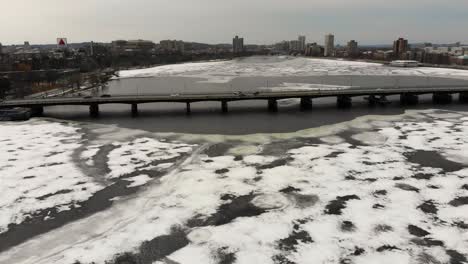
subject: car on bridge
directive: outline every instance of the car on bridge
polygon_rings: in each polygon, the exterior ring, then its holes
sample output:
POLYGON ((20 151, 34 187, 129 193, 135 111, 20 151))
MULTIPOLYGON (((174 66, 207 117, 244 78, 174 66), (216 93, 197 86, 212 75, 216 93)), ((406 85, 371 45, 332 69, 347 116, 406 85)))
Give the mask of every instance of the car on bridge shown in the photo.
POLYGON ((234 92, 234 96, 235 95, 242 97, 247 95, 240 91, 236 91, 238 92, 234 92))

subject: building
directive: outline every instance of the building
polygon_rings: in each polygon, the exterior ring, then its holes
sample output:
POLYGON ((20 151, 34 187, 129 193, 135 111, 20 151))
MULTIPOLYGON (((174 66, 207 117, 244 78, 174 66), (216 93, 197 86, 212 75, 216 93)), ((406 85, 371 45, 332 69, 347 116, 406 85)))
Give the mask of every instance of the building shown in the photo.
POLYGON ((306 47, 306 37, 304 36, 300 36, 298 37, 299 45, 298 50, 302 52, 304 52, 306 47))
POLYGON ((394 41, 393 48, 393 52, 395 57, 402 59, 405 59, 406 52, 407 52, 409 48, 408 44, 408 40, 403 38, 399 38, 398 40, 394 41))
POLYGON ((237 54, 238 53, 242 53, 244 50, 244 39, 237 36, 235 36, 235 38, 233 40, 233 53, 237 54))
POLYGON ((324 55, 326 57, 333 56, 334 54, 334 35, 330 34, 326 34, 328 35, 325 35, 324 55))
POLYGON ((426 63, 438 65, 445 65, 450 64, 450 57, 451 57, 448 53, 444 52, 439 52, 434 51, 430 52, 426 52, 424 55, 424 57, 423 62, 426 63))
POLYGON ((323 48, 316 43, 310 43, 312 44, 307 44, 307 46, 305 50, 305 55, 308 56, 312 56, 316 57, 323 56, 323 48))
POLYGON ((29 41, 24 41, 24 43, 23 48, 26 50, 32 49, 31 48, 29 41))
POLYGON ((468 64, 468 55, 462 55, 464 56, 460 56, 456 58, 456 64, 461 65, 467 66, 468 64))
POLYGON ((164 40, 160 41, 160 49, 166 52, 177 52, 184 53, 185 51, 185 44, 183 41, 173 40, 164 40))
POLYGON ((391 50, 377 50, 372 53, 372 57, 370 58, 377 60, 382 60, 389 61, 393 59, 394 55, 393 51, 391 50))
POLYGON ((29 42, 30 41, 25 41, 23 45, 21 46, 16 46, 12 52, 10 52, 10 57, 14 60, 20 61, 24 61, 28 60, 30 61, 33 59, 39 59, 41 55, 41 52, 39 48, 32 48, 29 42))
POLYGON ((299 40, 291 40, 289 43, 289 51, 296 52, 302 51, 301 50, 300 48, 301 44, 299 40))
POLYGON ((151 41, 145 40, 117 40, 111 42, 111 49, 113 53, 122 54, 122 53, 143 52, 148 52, 155 48, 155 44, 151 41))
POLYGON ((274 51, 279 52, 285 52, 289 51, 289 45, 290 45, 288 41, 284 40, 284 41, 274 44, 274 51))
POLYGON ((359 54, 358 43, 354 40, 352 40, 347 43, 347 55, 350 57, 357 57, 359 54))
POLYGON ((1 42, 0 44, 0 54, 4 53, 3 52, 3 47, 1 42))

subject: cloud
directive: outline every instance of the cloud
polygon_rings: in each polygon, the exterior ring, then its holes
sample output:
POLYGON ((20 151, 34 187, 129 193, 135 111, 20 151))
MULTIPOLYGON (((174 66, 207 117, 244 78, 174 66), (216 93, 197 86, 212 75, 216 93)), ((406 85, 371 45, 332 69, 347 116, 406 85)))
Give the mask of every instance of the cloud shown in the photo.
POLYGON ((406 36, 415 41, 423 41, 448 42, 457 40, 468 41, 468 37, 459 33, 459 26, 468 24, 468 0, 451 0, 450 3, 431 0, 395 0, 391 1, 377 0, 355 0, 351 1, 333 0, 324 1, 304 0, 243 0, 231 1, 209 0, 85 0, 78 1, 46 0, 37 1, 25 0, 8 1, 8 11, 0 17, 0 41, 8 43, 19 43, 26 39, 36 43, 52 42, 58 36, 66 36, 72 41, 85 41, 89 40, 106 41, 119 38, 143 38, 157 41, 167 38, 173 38, 206 42, 229 42, 233 34, 240 34, 246 37, 247 42, 268 43, 294 37, 299 34, 306 34, 309 39, 319 41, 326 32, 335 32, 339 42, 354 38, 366 43, 374 43, 389 42, 400 35, 406 36))

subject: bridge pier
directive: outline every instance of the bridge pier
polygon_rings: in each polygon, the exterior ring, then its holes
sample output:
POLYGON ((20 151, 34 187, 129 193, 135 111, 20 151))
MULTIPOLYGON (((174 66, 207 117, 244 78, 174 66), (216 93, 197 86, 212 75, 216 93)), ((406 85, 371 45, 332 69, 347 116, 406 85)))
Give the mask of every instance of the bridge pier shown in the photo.
POLYGON ((222 114, 223 113, 227 113, 228 111, 228 102, 223 100, 224 101, 221 101, 222 114))
POLYGON ((448 104, 452 102, 452 96, 450 93, 438 92, 433 94, 433 103, 440 104, 448 104))
POLYGON ((190 102, 186 102, 186 114, 190 114, 191 112, 191 107, 190 102))
POLYGON ((312 109, 312 99, 309 97, 302 97, 300 103, 300 107, 301 111, 310 110, 312 109))
POLYGON ((462 103, 468 103, 468 92, 461 92, 459 95, 459 101, 462 103))
POLYGON ((93 117, 98 117, 99 115, 99 104, 91 104, 89 107, 90 112, 90 116, 93 117))
POLYGON ((419 99, 418 95, 406 93, 404 93, 400 95, 400 103, 403 105, 414 105, 418 104, 419 100, 419 99))
POLYGON ((138 116, 138 104, 132 104, 131 107, 131 113, 133 117, 138 116))
POLYGON ((35 106, 30 108, 31 110, 31 116, 36 116, 38 117, 43 115, 44 111, 44 110, 43 106, 35 106))
POLYGON ((268 111, 271 112, 277 112, 278 110, 278 104, 276 99, 268 99, 268 111))
POLYGON ((350 96, 340 95, 338 96, 337 97, 337 104, 338 108, 348 108, 352 106, 352 98, 350 96))

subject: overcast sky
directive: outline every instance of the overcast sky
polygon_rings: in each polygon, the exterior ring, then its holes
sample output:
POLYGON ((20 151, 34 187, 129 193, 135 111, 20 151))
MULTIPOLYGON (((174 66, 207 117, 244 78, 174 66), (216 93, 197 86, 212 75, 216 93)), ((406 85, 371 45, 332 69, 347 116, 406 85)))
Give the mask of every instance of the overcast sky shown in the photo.
POLYGON ((385 44, 400 36, 407 38, 413 43, 427 41, 436 43, 461 42, 468 43, 468 0, 300 0, 0 0, 0 42, 4 44, 19 44, 26 40, 33 44, 55 43, 56 37, 67 37, 69 42, 98 41, 109 41, 117 39, 146 39, 157 41, 164 39, 174 39, 210 43, 230 43, 233 36, 237 34, 244 37, 246 43, 257 44, 263 43, 268 44, 285 39, 295 39, 300 34, 306 35, 307 41, 323 43, 323 35, 330 32, 335 34, 338 43, 343 43, 353 38, 363 44, 385 44))

